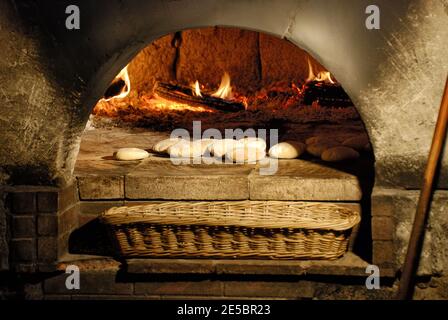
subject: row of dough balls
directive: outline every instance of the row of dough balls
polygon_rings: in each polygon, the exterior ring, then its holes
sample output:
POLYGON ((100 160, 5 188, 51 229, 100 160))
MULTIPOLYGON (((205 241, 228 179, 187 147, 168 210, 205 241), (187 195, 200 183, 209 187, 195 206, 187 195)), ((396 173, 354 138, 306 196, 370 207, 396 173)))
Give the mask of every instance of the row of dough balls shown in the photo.
POLYGON ((178 138, 174 138, 163 140, 156 144, 153 148, 155 152, 169 155, 170 157, 183 158, 201 157, 205 155, 210 155, 219 158, 225 157, 234 162, 255 162, 263 159, 266 155, 266 141, 260 138, 249 137, 238 140, 230 139, 203 139, 192 141, 190 141, 178 138))
MULTIPOLYGON (((172 138, 163 140, 154 145, 153 150, 158 153, 169 155, 170 157, 183 158, 201 157, 204 155, 211 155, 220 158, 225 157, 234 162, 255 162, 264 159, 266 155, 266 142, 260 138, 251 137, 238 140, 230 139, 202 139, 193 141, 177 138, 172 138)), ((271 158, 286 159, 293 159, 299 157, 306 152, 325 161, 334 162, 359 158, 359 151, 366 151, 370 149, 370 145, 367 137, 361 136, 356 136, 345 140, 342 144, 328 138, 318 137, 313 137, 306 140, 306 144, 294 141, 287 141, 281 142, 271 147, 268 153, 271 158)), ((140 160, 148 157, 149 153, 143 149, 133 148, 121 148, 116 154, 117 160, 140 160)))
POLYGON ((349 160, 353 160, 359 158, 361 152, 367 152, 371 151, 371 146, 368 137, 365 135, 357 135, 346 139, 341 143, 338 141, 329 137, 318 136, 312 137, 307 139, 305 148, 308 153, 325 161, 330 162, 335 162, 349 160))

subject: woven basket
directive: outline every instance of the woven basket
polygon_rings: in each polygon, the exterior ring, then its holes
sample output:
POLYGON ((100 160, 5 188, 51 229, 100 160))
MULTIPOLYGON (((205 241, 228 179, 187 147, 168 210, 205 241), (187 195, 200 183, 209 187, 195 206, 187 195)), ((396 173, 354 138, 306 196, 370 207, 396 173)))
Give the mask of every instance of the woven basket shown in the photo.
POLYGON ((175 201, 128 207, 117 207, 107 210, 102 216, 102 221, 110 227, 118 245, 118 255, 122 257, 173 257, 196 258, 249 258, 294 259, 336 259, 345 253, 352 228, 360 221, 359 213, 334 204, 273 201, 182 202, 175 201))

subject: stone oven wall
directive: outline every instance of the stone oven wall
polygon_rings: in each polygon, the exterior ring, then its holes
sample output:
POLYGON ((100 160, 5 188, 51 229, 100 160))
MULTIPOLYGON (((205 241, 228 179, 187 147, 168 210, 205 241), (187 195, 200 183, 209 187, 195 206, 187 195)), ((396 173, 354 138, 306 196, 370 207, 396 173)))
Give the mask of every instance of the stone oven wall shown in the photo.
POLYGON ((325 69, 306 52, 289 42, 273 36, 261 33, 233 28, 210 27, 198 29, 187 30, 168 35, 156 40, 137 54, 130 64, 128 69, 133 90, 140 92, 145 91, 150 91, 157 80, 168 81, 173 80, 185 85, 189 85, 197 80, 211 88, 218 88, 223 72, 228 72, 232 80, 232 85, 241 93, 257 90, 266 85, 281 81, 288 83, 302 81, 308 78, 308 58, 316 74, 325 69))
MULTIPOLYGON (((0 117, 0 166, 0 182, 5 185, 69 185, 81 134, 93 107, 114 77, 141 49, 162 36, 185 29, 219 25, 266 32, 288 40, 304 49, 336 76, 357 107, 372 141, 375 157, 375 185, 372 196, 372 227, 379 232, 373 245, 374 263, 395 264, 401 261, 415 206, 448 68, 445 40, 448 36, 448 6, 446 1, 427 0, 375 1, 381 9, 381 30, 365 29, 365 8, 371 1, 348 0, 329 2, 325 0, 247 1, 189 0, 177 1, 147 0, 49 1, 0 1, 0 84, 0 103, 2 110, 0 117), (79 5, 82 17, 80 30, 65 30, 65 8, 71 4, 79 5)), ((445 148, 432 211, 421 272, 441 275, 448 267, 446 248, 448 223, 446 219, 448 178, 448 152, 445 148)), ((5 208, 0 208, 0 266, 7 266, 8 251, 5 247, 5 208)), ((169 76, 190 77, 189 71, 166 70, 169 76)), ((254 77, 244 81, 261 80, 257 70, 254 77)))

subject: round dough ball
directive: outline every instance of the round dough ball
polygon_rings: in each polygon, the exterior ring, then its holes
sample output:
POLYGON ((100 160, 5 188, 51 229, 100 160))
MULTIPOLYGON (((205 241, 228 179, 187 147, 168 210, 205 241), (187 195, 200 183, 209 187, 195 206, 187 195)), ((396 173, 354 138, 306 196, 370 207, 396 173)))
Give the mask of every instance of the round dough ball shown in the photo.
POLYGON ((182 140, 173 145, 168 148, 168 152, 171 157, 182 158, 188 158, 201 157, 206 151, 208 147, 212 144, 213 140, 211 139, 200 139, 192 142, 186 140, 182 140))
POLYGON ((330 148, 324 151, 321 156, 322 160, 329 162, 336 162, 340 161, 351 160, 359 158, 359 153, 355 150, 349 147, 343 146, 340 146, 336 147, 330 148))
POLYGON ((189 141, 183 139, 172 145, 167 149, 167 153, 172 157, 179 158, 189 158, 191 154, 192 147, 191 144, 193 144, 189 141))
POLYGON ((213 144, 214 140, 215 139, 198 139, 200 140, 196 140, 191 143, 190 157, 200 157, 204 155, 208 149, 209 146, 213 144))
POLYGON ((123 148, 119 149, 115 155, 115 156, 117 160, 126 161, 139 160, 147 158, 150 154, 148 152, 142 149, 136 148, 123 148))
POLYGON ((322 154, 326 149, 334 147, 338 144, 334 143, 317 143, 315 144, 307 145, 306 147, 306 151, 310 154, 316 157, 318 157, 320 158, 322 154))
POLYGON ((306 145, 300 142, 290 141, 284 141, 286 142, 281 142, 271 147, 269 151, 269 156, 273 158, 286 159, 293 159, 299 157, 305 151, 306 147, 306 145))
POLYGON ((237 141, 238 145, 237 148, 243 147, 246 148, 257 148, 264 151, 266 150, 266 141, 263 139, 255 137, 247 137, 237 141))
POLYGON ((211 155, 221 158, 229 151, 233 149, 237 142, 236 140, 232 139, 219 139, 221 140, 216 140, 210 145, 209 145, 208 149, 211 155))
POLYGON ((329 137, 321 136, 314 136, 309 138, 305 140, 306 145, 323 144, 333 144, 337 143, 335 140, 329 137))
POLYGON ((232 161, 238 163, 253 163, 260 160, 264 159, 266 155, 265 150, 260 150, 262 149, 251 147, 253 148, 245 147, 236 147, 227 153, 226 152, 226 157, 232 161))
POLYGON ((343 141, 342 145, 345 146, 361 151, 365 150, 365 147, 368 143, 369 145, 369 140, 367 136, 363 135, 358 135, 360 136, 354 136, 347 139, 343 141))
POLYGON ((153 146, 152 150, 158 153, 166 153, 168 149, 169 148, 183 139, 179 138, 168 138, 170 139, 165 139, 157 143, 153 146))

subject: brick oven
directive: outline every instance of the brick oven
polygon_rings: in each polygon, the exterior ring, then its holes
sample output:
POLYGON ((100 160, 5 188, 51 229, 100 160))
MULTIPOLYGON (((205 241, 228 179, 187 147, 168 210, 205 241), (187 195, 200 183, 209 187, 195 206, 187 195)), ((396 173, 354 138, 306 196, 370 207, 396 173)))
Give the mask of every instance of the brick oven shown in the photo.
MULTIPOLYGON (((35 299, 162 299, 169 298, 392 299, 402 266, 448 66, 443 40, 448 36, 448 6, 444 2, 416 0, 375 1, 382 15, 379 30, 365 27, 367 1, 203 1, 190 0, 172 1, 18 1, 10 0, 0 3, 1 74, 0 159, 0 297, 35 299), (353 231, 345 255, 335 260, 218 259, 118 257, 112 241, 99 216, 111 207, 143 205, 166 201, 243 201, 247 200, 334 204, 359 213, 362 221, 353 231), (169 159, 153 152, 153 146, 179 127, 193 133, 193 121, 201 121, 200 134, 209 129, 277 129, 279 141, 301 141, 306 149, 298 159, 280 160, 275 175, 259 175, 260 164, 216 165, 193 164, 174 166, 169 159), (361 148, 352 147, 357 156, 337 163, 313 152, 311 141, 323 140, 326 149, 340 146, 349 147, 348 139, 361 137, 367 141, 361 148), (150 156, 144 160, 117 161, 116 151, 127 146, 149 151, 150 156), (69 290, 65 284, 67 266, 77 266, 81 275, 80 290, 69 290), (370 264, 379 267, 382 288, 370 290, 364 286, 370 264), (68 5, 79 7, 80 29, 66 27, 68 5), (232 94, 218 94, 226 84, 232 94)), ((414 298, 448 298, 446 235, 448 224, 448 159, 446 150, 439 167, 414 298)), ((278 142, 266 137, 268 149, 278 142)))

